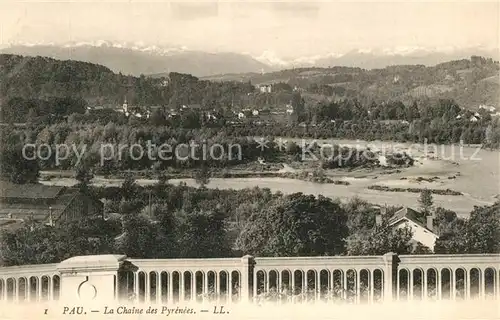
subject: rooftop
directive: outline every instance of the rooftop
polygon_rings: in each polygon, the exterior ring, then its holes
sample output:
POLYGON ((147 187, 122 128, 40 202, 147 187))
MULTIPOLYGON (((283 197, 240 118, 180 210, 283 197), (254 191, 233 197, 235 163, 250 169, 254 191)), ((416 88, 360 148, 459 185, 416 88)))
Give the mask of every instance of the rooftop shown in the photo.
POLYGON ((48 186, 41 184, 21 184, 23 185, 16 184, 6 181, 0 181, 0 198, 3 199, 46 199, 48 200, 57 198, 63 191, 66 187, 56 186, 48 186))
POLYGON ((26 201, 6 202, 0 202, 0 219, 9 219, 9 217, 16 219, 24 219, 31 216, 34 220, 39 221, 45 220, 48 218, 51 208, 53 217, 56 218, 61 214, 70 202, 72 198, 76 196, 75 191, 70 193, 64 194, 57 198, 51 199, 50 203, 30 202, 26 201))
POLYGON ((51 212, 53 218, 56 219, 63 213, 66 208, 79 193, 78 189, 64 187, 48 186, 41 184, 23 184, 18 185, 8 182, 0 181, 0 228, 9 227, 15 223, 21 222, 27 219, 32 219, 36 221, 44 221, 48 219, 51 212))
POLYGON ((423 227, 426 228, 425 223, 422 219, 421 214, 417 211, 407 207, 403 207, 403 208, 397 211, 394 215, 394 216, 389 219, 389 225, 392 225, 396 223, 402 219, 405 218, 409 219, 423 227))
POLYGON ((389 220, 389 224, 390 226, 394 225, 403 219, 407 219, 410 220, 419 226, 436 235, 437 237, 437 234, 432 230, 428 228, 427 229, 426 221, 426 217, 424 217, 421 213, 417 211, 407 207, 403 207, 403 208, 397 211, 389 220))

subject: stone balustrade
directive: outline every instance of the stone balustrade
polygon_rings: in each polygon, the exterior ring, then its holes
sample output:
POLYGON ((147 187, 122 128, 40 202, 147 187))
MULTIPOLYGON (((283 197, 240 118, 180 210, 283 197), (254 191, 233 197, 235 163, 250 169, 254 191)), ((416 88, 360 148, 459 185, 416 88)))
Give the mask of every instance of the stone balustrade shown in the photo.
POLYGON ((33 265, 13 267, 8 267, 0 268, 0 300, 4 300, 18 302, 31 301, 29 302, 42 301, 48 301, 58 299, 60 292, 61 277, 57 269, 57 264, 45 264, 43 265, 33 265))
POLYGON ((397 264, 397 279, 395 283, 395 290, 397 300, 432 299, 467 299, 499 297, 500 289, 500 256, 492 254, 464 255, 401 255, 397 264))
POLYGON ((359 303, 373 303, 379 301, 433 299, 500 299, 500 255, 398 255, 390 253, 380 256, 288 257, 266 258, 247 256, 240 258, 214 259, 129 259, 125 256, 115 255, 86 256, 70 258, 58 264, 36 265, 0 268, 0 299, 15 302, 67 299, 73 302, 78 300, 121 301, 152 303, 190 302, 213 301, 226 304, 242 301, 274 300, 280 303, 287 302, 325 301, 359 303))
MULTIPOLYGON (((220 302, 235 302, 242 298, 242 292, 248 292, 249 257, 241 258, 215 259, 160 259, 154 260, 130 259, 119 272, 119 296, 144 302, 163 302, 172 301, 176 302, 195 301, 203 301, 213 298, 220 302)), ((248 294, 243 298, 248 300, 248 294)))
POLYGON ((253 297, 272 293, 288 297, 293 301, 325 299, 352 300, 359 302, 363 300, 374 301, 383 299, 383 277, 386 267, 385 256, 367 256, 337 257, 262 258, 257 258, 253 274, 253 297))

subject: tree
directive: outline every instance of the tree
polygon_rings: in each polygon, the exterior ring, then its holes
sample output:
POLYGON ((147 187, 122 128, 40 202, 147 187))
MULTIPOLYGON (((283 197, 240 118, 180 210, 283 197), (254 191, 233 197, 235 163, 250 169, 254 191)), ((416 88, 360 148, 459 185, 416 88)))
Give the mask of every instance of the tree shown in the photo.
POLYGON ((41 264, 59 262, 71 257, 82 255, 105 254, 109 254, 114 252, 114 237, 119 233, 119 225, 112 221, 106 221, 100 218, 89 218, 77 221, 71 221, 55 227, 43 226, 39 226, 32 229, 29 225, 17 230, 5 231, 0 235, 1 259, 7 265, 41 264))
POLYGON ((118 209, 119 213, 122 215, 133 215, 137 213, 143 206, 142 202, 135 199, 125 200, 123 197, 119 204, 118 209))
POLYGON ((296 115, 298 123, 304 120, 305 112, 305 107, 304 109, 305 104, 304 100, 298 92, 294 92, 292 95, 291 104, 293 109, 293 113, 296 115))
POLYGON ((381 210, 364 200, 356 196, 352 198, 351 197, 350 201, 343 205, 344 210, 345 210, 348 217, 348 221, 347 224, 349 229, 349 233, 352 234, 372 229, 376 222, 376 215, 381 210))
MULTIPOLYGON (((498 201, 491 206, 475 207, 470 216, 467 222, 467 228, 466 235, 468 251, 470 253, 500 253, 500 201, 498 201)), ((457 236, 461 236, 459 233, 457 236)))
POLYGON ((128 174, 125 178, 122 184, 121 188, 122 194, 122 198, 125 200, 129 200, 134 199, 137 191, 137 185, 135 181, 135 180, 131 174, 128 174))
POLYGON ((159 240, 160 234, 158 229, 158 225, 154 224, 151 220, 141 215, 137 215, 129 214, 122 217, 122 233, 117 239, 116 247, 119 252, 125 254, 130 257, 139 258, 156 258, 159 256, 158 249, 171 244, 166 244, 159 240))
POLYGON ((432 191, 428 189, 425 189, 421 191, 420 196, 418 200, 420 208, 422 212, 425 216, 430 215, 433 205, 433 200, 432 191))
POLYGON ((201 168, 199 170, 195 171, 194 178, 196 182, 200 187, 201 188, 203 188, 209 183, 210 179, 210 173, 209 169, 204 165, 206 164, 202 164, 201 168))
POLYGON ((23 154, 23 146, 18 143, 14 144, 7 142, 0 142, 0 175, 12 182, 17 184, 34 183, 38 182, 40 167, 36 152, 30 148, 26 148, 23 154))
POLYGON ((163 250, 160 251, 163 257, 174 257, 178 255, 178 246, 172 244, 177 244, 178 230, 179 220, 174 211, 170 209, 168 205, 164 204, 159 204, 157 203, 152 205, 152 221, 155 221, 157 223, 158 231, 158 242, 163 244, 163 250))
POLYGON ((179 248, 179 257, 186 258, 217 258, 230 256, 231 252, 231 245, 227 238, 224 217, 221 212, 209 210, 211 211, 200 210, 202 211, 184 212, 178 212, 179 224, 177 233, 178 237, 177 247, 179 248))
POLYGON ((417 103, 416 104, 416 100, 412 105, 407 108, 406 120, 407 120, 410 122, 414 120, 419 118, 420 116, 417 103))
POLYGON ((114 238, 120 233, 120 225, 117 221, 111 220, 105 220, 100 217, 89 217, 84 219, 76 221, 70 221, 61 225, 56 228, 57 232, 57 236, 56 243, 60 244, 59 253, 59 262, 71 257, 83 255, 109 254, 114 253, 114 238))
POLYGON ((435 214, 433 224, 433 232, 439 236, 447 234, 456 232, 455 227, 456 229, 458 219, 457 214, 453 211, 439 207, 435 209, 435 214))
POLYGON ((164 174, 159 174, 158 179, 157 185, 160 187, 164 187, 168 182, 168 177, 164 174))
POLYGON ((158 180, 154 187, 155 192, 160 198, 164 198, 166 193, 166 189, 168 185, 168 178, 165 174, 161 173, 158 176, 158 180))
POLYGON ((464 235, 466 232, 466 228, 465 224, 463 220, 458 220, 459 222, 455 223, 454 232, 450 232, 442 234, 436 241, 434 247, 434 252, 437 254, 463 254, 468 252, 467 241, 464 235))
POLYGON ((346 251, 348 255, 382 255, 389 252, 393 252, 399 254, 410 254, 413 250, 412 245, 410 241, 413 235, 409 227, 392 229, 385 221, 380 227, 374 228, 366 232, 360 232, 352 234, 347 238, 347 246, 346 251))
POLYGON ((88 190, 88 188, 91 182, 94 177, 93 173, 89 170, 87 166, 82 164, 80 164, 76 167, 75 172, 75 178, 78 182, 77 186, 82 190, 88 190))
POLYGON ((468 220, 456 218, 452 218, 451 214, 447 213, 448 222, 443 223, 443 216, 441 213, 440 224, 444 227, 439 227, 444 231, 436 242, 434 250, 437 253, 455 254, 462 253, 500 253, 500 202, 497 202, 491 206, 475 207, 468 220))
POLYGON ((266 256, 299 256, 334 255, 342 253, 345 246, 344 239, 347 235, 348 230, 346 225, 347 219, 345 212, 338 203, 320 195, 318 198, 300 193, 296 193, 282 198, 277 198, 270 203, 261 211, 254 212, 237 239, 237 246, 243 253, 248 254, 266 256))
POLYGON ((1 260, 5 266, 14 265, 35 264, 52 263, 59 262, 57 253, 55 249, 57 247, 55 229, 45 226, 32 230, 27 225, 26 227, 16 230, 4 231, 0 234, 1 260))
POLYGON ((150 118, 149 120, 152 125, 157 126, 161 126, 167 124, 166 117, 163 111, 159 109, 155 109, 151 114, 150 118))
POLYGON ((415 255, 416 254, 432 254, 432 250, 426 246, 420 243, 420 242, 416 244, 416 245, 411 253, 415 255))

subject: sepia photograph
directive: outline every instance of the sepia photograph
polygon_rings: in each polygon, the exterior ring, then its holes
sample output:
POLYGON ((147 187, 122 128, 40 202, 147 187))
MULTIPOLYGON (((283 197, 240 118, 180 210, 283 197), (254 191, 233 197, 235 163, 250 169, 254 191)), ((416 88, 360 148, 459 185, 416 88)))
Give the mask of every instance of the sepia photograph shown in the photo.
POLYGON ((283 1, 51 0, 1 0, 0 5, 0 320, 57 319, 140 319, 159 318, 240 320, 245 319, 500 319, 500 1, 283 1))

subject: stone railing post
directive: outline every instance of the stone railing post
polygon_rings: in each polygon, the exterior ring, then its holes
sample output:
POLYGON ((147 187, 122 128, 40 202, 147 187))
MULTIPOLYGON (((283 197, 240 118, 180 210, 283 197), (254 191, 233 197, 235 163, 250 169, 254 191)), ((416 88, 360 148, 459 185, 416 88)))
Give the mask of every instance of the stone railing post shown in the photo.
POLYGON ((398 264, 399 260, 397 254, 391 252, 383 255, 384 263, 384 285, 383 289, 384 293, 384 301, 388 302, 393 301, 395 293, 398 279, 397 275, 398 269, 398 264))
POLYGON ((73 303, 77 301, 97 303, 103 303, 116 301, 117 295, 115 288, 118 281, 118 271, 126 256, 114 255, 97 255, 95 256, 81 256, 68 259, 58 264, 57 267, 61 277, 60 282, 60 296, 61 300, 73 303))
POLYGON ((241 297, 240 301, 246 303, 250 302, 253 290, 253 273, 255 262, 254 257, 249 255, 245 255, 245 256, 241 258, 241 264, 242 264, 241 268, 240 291, 240 297, 241 297))

